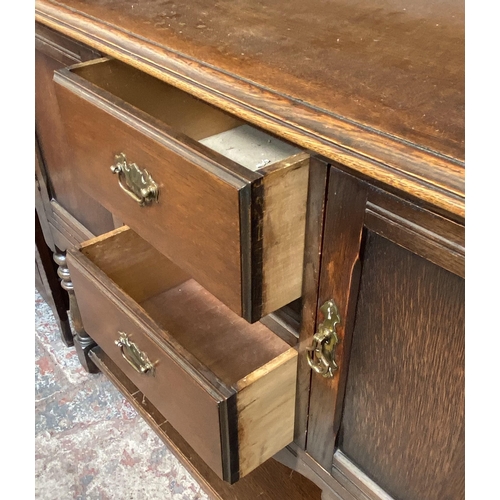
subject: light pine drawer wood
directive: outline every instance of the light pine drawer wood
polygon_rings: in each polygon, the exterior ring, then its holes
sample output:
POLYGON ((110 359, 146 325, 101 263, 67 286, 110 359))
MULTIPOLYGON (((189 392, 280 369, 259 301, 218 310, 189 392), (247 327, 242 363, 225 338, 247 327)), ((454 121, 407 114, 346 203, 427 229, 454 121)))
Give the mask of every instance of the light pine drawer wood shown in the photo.
POLYGON ((115 60, 101 59, 57 71, 55 77, 59 105, 73 153, 71 168, 76 169, 83 188, 104 206, 188 273, 226 305, 249 322, 253 322, 297 299, 301 295, 309 155, 295 147, 266 134, 180 90, 115 60), (128 165, 135 163, 142 173, 146 170, 158 187, 158 200, 142 206, 120 188, 118 180, 122 174, 111 173, 119 154, 124 154, 128 165))
POLYGON ((297 352, 261 323, 250 324, 233 312, 128 227, 123 227, 86 242, 78 248, 69 250, 67 259, 84 325, 87 332, 133 383, 137 386, 208 465, 224 480, 233 482, 246 475, 293 440, 296 385, 297 352), (119 345, 124 335, 131 344, 127 346, 119 345))

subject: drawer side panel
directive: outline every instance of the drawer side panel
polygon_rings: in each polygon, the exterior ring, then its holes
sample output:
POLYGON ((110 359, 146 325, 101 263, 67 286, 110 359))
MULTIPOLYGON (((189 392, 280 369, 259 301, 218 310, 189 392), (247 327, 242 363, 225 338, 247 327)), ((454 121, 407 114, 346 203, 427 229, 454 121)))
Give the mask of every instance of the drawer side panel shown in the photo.
POLYGON ((305 153, 301 153, 302 160, 297 161, 298 154, 290 160, 288 166, 286 161, 281 162, 282 168, 267 175, 263 182, 264 196, 262 240, 263 256, 262 295, 262 317, 293 301, 301 296, 305 237, 305 223, 308 187, 309 165, 309 157, 305 153))
POLYGON ((240 477, 245 476, 261 464, 293 441, 295 413, 296 381, 297 371, 297 353, 294 348, 290 349, 256 371, 239 381, 237 397, 240 477))

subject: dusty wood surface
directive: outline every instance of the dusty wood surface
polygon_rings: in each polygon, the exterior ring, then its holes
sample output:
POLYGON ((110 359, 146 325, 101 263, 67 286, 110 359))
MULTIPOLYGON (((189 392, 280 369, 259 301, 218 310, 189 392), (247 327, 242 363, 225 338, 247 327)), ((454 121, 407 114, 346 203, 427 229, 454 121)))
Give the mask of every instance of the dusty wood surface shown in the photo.
POLYGON ((257 4, 222 0, 216 3, 198 0, 180 5, 172 1, 147 0, 139 3, 128 0, 37 0, 35 4, 38 21, 189 92, 304 147, 322 154, 374 179, 460 217, 464 216, 465 195, 464 184, 464 6, 461 2, 421 0, 410 5, 399 0, 348 2, 344 0, 302 2, 295 0, 277 3, 265 0, 257 4))

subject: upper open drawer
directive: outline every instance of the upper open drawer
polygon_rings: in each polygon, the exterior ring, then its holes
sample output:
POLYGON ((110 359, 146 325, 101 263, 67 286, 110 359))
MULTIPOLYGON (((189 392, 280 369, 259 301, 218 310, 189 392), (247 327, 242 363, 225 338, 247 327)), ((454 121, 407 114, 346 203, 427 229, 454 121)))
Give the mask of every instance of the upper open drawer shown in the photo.
POLYGON ((101 59, 57 71, 54 78, 61 112, 73 153, 71 168, 78 170, 83 189, 188 273, 235 312, 251 323, 300 297, 301 292, 309 159, 308 154, 180 90, 116 60, 101 59))

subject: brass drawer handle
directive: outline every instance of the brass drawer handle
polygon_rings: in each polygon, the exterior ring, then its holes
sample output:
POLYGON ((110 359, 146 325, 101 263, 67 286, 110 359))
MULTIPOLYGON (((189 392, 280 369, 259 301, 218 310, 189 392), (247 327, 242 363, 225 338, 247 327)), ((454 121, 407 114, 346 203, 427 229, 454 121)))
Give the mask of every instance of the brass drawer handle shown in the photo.
POLYGON ((322 305, 320 309, 324 316, 323 322, 319 324, 318 331, 313 337, 312 345, 306 349, 308 365, 316 372, 326 378, 332 378, 338 367, 334 359, 335 353, 335 348, 339 341, 336 331, 336 325, 341 322, 337 307, 333 300, 329 300, 322 305))
POLYGON ((118 331, 120 338, 114 342, 120 349, 123 357, 138 373, 150 375, 154 375, 154 365, 149 360, 145 352, 140 351, 135 343, 131 341, 126 333, 118 331))
POLYGON ((112 172, 118 175, 118 181, 119 185, 123 191, 142 206, 147 205, 153 202, 158 202, 159 192, 158 186, 149 173, 145 169, 141 171, 135 163, 128 163, 125 153, 121 153, 115 156, 115 164, 110 167, 112 172))

